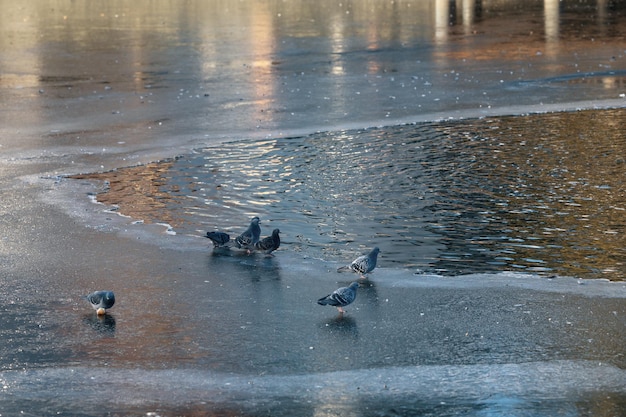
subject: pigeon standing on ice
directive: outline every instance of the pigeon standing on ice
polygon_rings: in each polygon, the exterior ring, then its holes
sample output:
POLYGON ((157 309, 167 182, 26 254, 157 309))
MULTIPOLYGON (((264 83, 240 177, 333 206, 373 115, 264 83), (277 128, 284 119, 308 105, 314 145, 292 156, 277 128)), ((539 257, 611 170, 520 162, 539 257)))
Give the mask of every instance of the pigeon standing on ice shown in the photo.
POLYGON ((210 239, 215 247, 221 247, 223 246, 230 241, 230 237, 227 233, 216 231, 211 231, 206 233, 206 237, 210 239))
POLYGON ((365 279, 367 277, 364 275, 372 271, 373 271, 376 266, 377 262, 377 257, 380 251, 378 247, 374 247, 367 255, 364 255, 357 258, 349 265, 340 267, 337 271, 341 272, 349 270, 361 274, 361 278, 365 279))
POLYGON ((356 296, 357 289, 359 285, 357 282, 353 282, 347 287, 343 287, 339 288, 332 293, 326 296, 319 299, 317 303, 321 305, 328 305, 335 306, 338 310, 340 314, 344 313, 343 307, 344 307, 350 304, 355 300, 356 296))
POLYGON ((260 220, 258 217, 254 217, 246 231, 245 231, 235 239, 235 243, 238 248, 246 249, 249 251, 254 248, 254 245, 259 241, 261 232, 259 224, 260 220))
POLYGON ((279 229, 274 229, 271 236, 266 237, 258 241, 255 245, 255 247, 257 250, 265 252, 268 256, 274 256, 270 254, 275 250, 279 248, 280 244, 279 229))
POLYGON ((113 291, 96 291, 84 297, 89 301, 91 305, 96 311, 98 315, 103 315, 106 313, 106 309, 110 309, 114 305, 115 301, 115 297, 113 291))

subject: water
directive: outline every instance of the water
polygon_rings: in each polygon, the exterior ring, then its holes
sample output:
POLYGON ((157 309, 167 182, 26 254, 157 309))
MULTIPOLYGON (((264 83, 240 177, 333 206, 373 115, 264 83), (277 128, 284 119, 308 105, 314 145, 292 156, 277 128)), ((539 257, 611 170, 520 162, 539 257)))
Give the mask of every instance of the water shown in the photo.
POLYGON ((532 115, 319 133, 311 136, 225 143, 157 164, 129 168, 94 176, 109 182, 108 191, 96 197, 100 201, 118 206, 119 212, 144 221, 170 224, 176 233, 201 235, 208 230, 224 230, 234 236, 244 230, 250 217, 260 215, 265 236, 280 227, 284 250, 337 262, 350 260, 374 246, 381 247, 380 265, 412 269, 417 272, 451 275, 514 270, 544 274, 622 280, 626 277, 625 226, 623 218, 626 203, 623 150, 626 144, 620 121, 626 114, 621 110, 532 115))
POLYGON ((509 415, 621 416, 625 407, 625 283, 621 274, 621 132, 625 90, 625 7, 621 2, 575 0, 491 1, 303 1, 297 0, 80 2, 20 2, 0 0, 0 313, 0 415, 163 416, 204 415, 282 416, 509 415), (220 227, 237 234, 255 213, 264 218, 264 235, 276 226, 283 228, 284 244, 274 258, 211 250, 203 232, 220 227), (314 301, 357 277, 335 269, 376 244, 384 248, 380 264, 343 317, 314 301), (97 289, 114 289, 117 305, 100 320, 80 296, 97 289), (101 200, 118 196, 117 209, 94 202, 92 181, 68 179, 74 173, 93 173, 109 180, 110 193, 96 195, 101 200))

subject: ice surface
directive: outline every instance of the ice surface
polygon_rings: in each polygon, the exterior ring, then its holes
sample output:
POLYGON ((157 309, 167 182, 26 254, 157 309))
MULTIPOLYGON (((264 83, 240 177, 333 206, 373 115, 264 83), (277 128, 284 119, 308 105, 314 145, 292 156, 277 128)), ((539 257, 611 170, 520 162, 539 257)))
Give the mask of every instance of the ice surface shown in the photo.
POLYGON ((496 365, 393 367, 387 368, 335 370, 323 373, 290 376, 226 375, 188 369, 164 370, 128 370, 109 368, 78 367, 2 372, 0 392, 11 402, 4 403, 3 413, 16 413, 35 402, 47 403, 46 411, 51 413, 71 406, 85 415, 95 415, 100 409, 118 410, 136 407, 145 413, 160 410, 167 415, 174 410, 185 409, 209 410, 226 409, 236 410, 247 415, 257 415, 264 410, 278 416, 308 410, 315 410, 322 415, 333 415, 341 410, 342 415, 378 415, 376 409, 401 410, 409 404, 412 414, 433 407, 440 407, 438 415, 451 415, 461 410, 468 416, 503 415, 543 416, 559 414, 584 415, 585 401, 592 401, 601 393, 610 393, 607 402, 622 406, 626 397, 626 371, 606 364, 581 361, 557 361, 496 365))
POLYGON ((47 2, 3 2, 0 18, 0 106, 0 130, 3 234, 0 240, 0 289, 1 335, 0 408, 2 415, 244 415, 378 416, 382 415, 567 416, 621 415, 626 407, 624 364, 624 286, 618 283, 512 274, 473 275, 451 278, 382 266, 362 288, 343 321, 313 301, 338 282, 335 263, 280 250, 273 260, 214 254, 203 237, 167 233, 167 226, 138 224, 89 201, 93 185, 61 179, 67 174, 104 171, 173 157, 225 141, 273 138, 339 130, 496 115, 624 107, 624 7, 618 2, 543 1, 513 2, 387 2, 265 2, 183 2, 143 1, 82 5, 63 0, 51 7, 47 2), (78 297, 94 288, 112 288, 120 298, 111 314, 99 322, 78 297))

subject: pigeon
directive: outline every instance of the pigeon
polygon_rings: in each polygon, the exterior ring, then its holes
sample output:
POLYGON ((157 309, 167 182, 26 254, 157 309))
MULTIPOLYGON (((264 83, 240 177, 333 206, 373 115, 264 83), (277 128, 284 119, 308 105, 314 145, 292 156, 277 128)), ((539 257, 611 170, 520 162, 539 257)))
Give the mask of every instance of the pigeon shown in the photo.
POLYGON ((348 270, 361 274, 361 278, 365 279, 367 277, 364 275, 372 271, 373 271, 376 266, 377 262, 377 257, 380 251, 378 247, 374 247, 367 255, 364 255, 357 258, 349 265, 341 267, 337 269, 338 272, 342 272, 348 270))
POLYGON ((243 248, 249 251, 254 248, 254 245, 259 241, 260 235, 260 228, 259 223, 260 219, 257 217, 253 217, 247 230, 240 235, 235 239, 235 243, 238 248, 243 248))
POLYGON ((206 233, 206 237, 209 238, 212 242, 214 247, 223 247, 227 243, 230 241, 230 237, 227 233, 216 231, 211 231, 206 233))
POLYGON ((344 307, 350 304, 355 300, 358 286, 359 286, 358 282, 353 282, 347 287, 343 287, 339 288, 332 293, 326 296, 319 299, 317 303, 321 305, 328 305, 335 306, 338 310, 340 314, 344 313, 343 307, 344 307))
POLYGON ((256 242, 255 247, 257 250, 265 252, 268 256, 274 256, 270 253, 279 248, 280 244, 279 229, 274 229, 271 236, 266 237, 256 242))
POLYGON ((115 297, 113 291, 96 291, 84 297, 91 305, 96 311, 98 316, 106 314, 106 309, 110 309, 114 305, 115 301, 115 297))

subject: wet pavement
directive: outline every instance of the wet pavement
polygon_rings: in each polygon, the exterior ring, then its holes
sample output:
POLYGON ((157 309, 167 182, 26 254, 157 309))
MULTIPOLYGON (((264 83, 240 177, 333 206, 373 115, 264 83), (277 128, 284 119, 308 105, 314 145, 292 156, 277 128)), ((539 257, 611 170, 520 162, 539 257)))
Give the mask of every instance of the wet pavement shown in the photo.
POLYGON ((98 189, 88 182, 65 179, 64 175, 118 168, 183 154, 223 140, 274 138, 357 127, 587 108, 625 107, 626 52, 623 45, 626 11, 619 2, 523 2, 435 1, 419 2, 273 2, 146 2, 94 4, 65 2, 22 4, 0 1, 0 158, 2 238, 0 242, 0 306, 2 313, 0 364, 0 414, 5 415, 419 415, 620 416, 626 406, 624 282, 502 273, 447 278, 382 266, 362 286, 346 317, 315 304, 315 300, 354 278, 335 273, 337 263, 310 258, 284 248, 273 258, 213 253, 201 237, 173 235, 163 226, 142 224, 106 210, 87 197, 98 189), (119 301, 102 320, 79 297, 95 289, 113 289, 119 301))

